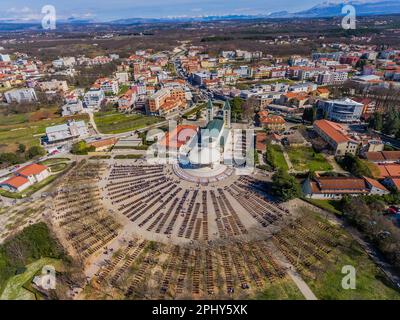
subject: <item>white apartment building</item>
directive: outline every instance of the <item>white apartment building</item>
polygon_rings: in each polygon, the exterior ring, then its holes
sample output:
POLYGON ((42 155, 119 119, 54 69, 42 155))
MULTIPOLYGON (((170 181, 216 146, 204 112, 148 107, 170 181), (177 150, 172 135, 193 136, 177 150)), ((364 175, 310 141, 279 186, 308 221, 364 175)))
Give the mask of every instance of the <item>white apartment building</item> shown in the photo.
POLYGON ((127 72, 119 72, 115 74, 115 77, 119 84, 125 84, 129 82, 129 76, 127 72))
POLYGON ((119 91, 119 85, 117 81, 115 80, 106 80, 102 82, 101 81, 100 87, 103 91, 105 93, 116 95, 119 91))
POLYGON ((101 88, 97 89, 96 88, 92 88, 87 92, 86 93, 84 97, 84 102, 87 107, 98 108, 99 108, 101 104, 105 99, 105 95, 102 89, 101 88))
POLYGON ((15 89, 8 91, 4 94, 7 103, 20 103, 25 102, 29 103, 36 102, 38 99, 35 90, 32 88, 23 88, 19 89, 15 89))
POLYGON ((10 62, 11 60, 10 56, 7 54, 0 54, 0 61, 3 62, 10 62))

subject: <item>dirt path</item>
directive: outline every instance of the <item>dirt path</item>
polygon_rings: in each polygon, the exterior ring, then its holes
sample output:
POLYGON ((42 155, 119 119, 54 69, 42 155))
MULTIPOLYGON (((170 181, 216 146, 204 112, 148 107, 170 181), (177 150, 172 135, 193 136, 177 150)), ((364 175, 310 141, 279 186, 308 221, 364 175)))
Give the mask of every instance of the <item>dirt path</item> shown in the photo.
POLYGON ((318 299, 314 294, 307 284, 304 281, 298 273, 290 269, 288 271, 289 276, 291 277, 293 281, 297 286, 306 299, 307 300, 318 300, 318 299))
POLYGON ((95 122, 93 112, 89 112, 88 114, 89 114, 90 123, 91 123, 93 129, 95 130, 96 134, 99 134, 99 131, 95 122))
POLYGON ((288 274, 305 298, 307 300, 318 300, 318 299, 312 291, 306 282, 302 279, 301 275, 297 272, 295 268, 286 258, 274 244, 270 243, 269 246, 273 253, 274 251, 274 256, 277 260, 286 270, 288 274))

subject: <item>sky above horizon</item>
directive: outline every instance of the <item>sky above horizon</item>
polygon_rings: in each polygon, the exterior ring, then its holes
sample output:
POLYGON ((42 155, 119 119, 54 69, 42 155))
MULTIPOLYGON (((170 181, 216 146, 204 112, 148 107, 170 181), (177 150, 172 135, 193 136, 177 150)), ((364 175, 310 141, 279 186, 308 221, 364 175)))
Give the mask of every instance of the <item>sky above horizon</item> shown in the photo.
POLYGON ((247 15, 266 14, 278 11, 285 11, 294 12, 309 8, 315 5, 323 2, 323 0, 282 0, 278 1, 274 0, 146 0, 58 0, 53 2, 50 0, 0 0, 0 20, 42 20, 41 8, 45 5, 53 5, 56 9, 58 19, 65 19, 71 17, 82 19, 90 19, 100 21, 105 21, 128 18, 135 18, 139 17, 148 18, 173 17, 213 15, 242 14, 247 15))

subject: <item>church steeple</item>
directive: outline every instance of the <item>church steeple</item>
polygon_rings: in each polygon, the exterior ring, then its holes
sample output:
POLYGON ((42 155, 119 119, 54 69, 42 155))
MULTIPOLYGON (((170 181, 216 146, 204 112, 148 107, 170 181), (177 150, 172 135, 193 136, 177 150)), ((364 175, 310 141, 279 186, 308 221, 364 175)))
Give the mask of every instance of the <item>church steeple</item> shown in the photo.
POLYGON ((214 107, 213 103, 210 98, 207 106, 207 122, 209 122, 213 120, 214 118, 214 107))
POLYGON ((226 100, 223 109, 223 113, 224 127, 227 128, 231 128, 231 108, 230 104, 228 100, 226 100))

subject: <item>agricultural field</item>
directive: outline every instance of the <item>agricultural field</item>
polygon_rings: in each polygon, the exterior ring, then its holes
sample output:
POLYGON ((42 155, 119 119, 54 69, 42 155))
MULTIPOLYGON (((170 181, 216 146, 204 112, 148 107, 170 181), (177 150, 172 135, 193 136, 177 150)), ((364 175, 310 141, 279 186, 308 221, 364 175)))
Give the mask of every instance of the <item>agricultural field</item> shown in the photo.
POLYGON ((334 168, 328 163, 323 154, 317 153, 310 147, 290 147, 286 150, 292 163, 293 167, 296 171, 330 171, 334 168))
POLYGON ((159 117, 147 116, 139 114, 135 114, 129 115, 118 113, 111 111, 109 112, 99 112, 95 114, 94 118, 98 129, 101 133, 106 134, 115 134, 127 132, 137 130, 156 123, 163 121, 164 119, 159 117))

